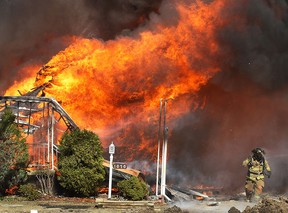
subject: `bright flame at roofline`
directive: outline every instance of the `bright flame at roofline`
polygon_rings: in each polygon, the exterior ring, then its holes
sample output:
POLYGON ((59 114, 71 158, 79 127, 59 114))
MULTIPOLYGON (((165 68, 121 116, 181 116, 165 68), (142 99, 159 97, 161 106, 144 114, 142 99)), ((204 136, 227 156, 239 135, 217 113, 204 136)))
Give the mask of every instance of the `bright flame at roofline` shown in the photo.
MULTIPOLYGON (((104 42, 96 39, 74 38, 70 46, 56 55, 42 68, 28 67, 23 71, 28 77, 19 82, 15 82, 13 86, 7 90, 5 95, 16 95, 18 90, 23 91, 46 84, 45 92, 47 96, 52 96, 61 103, 63 107, 80 127, 92 130, 99 134, 105 147, 113 140, 119 145, 128 145, 132 148, 136 146, 139 152, 156 154, 156 144, 159 102, 160 98, 173 98, 168 115, 171 122, 197 106, 194 97, 200 87, 206 83, 218 70, 217 62, 210 57, 218 51, 218 47, 214 37, 215 30, 223 23, 215 18, 221 9, 222 1, 216 1, 210 4, 205 4, 198 1, 192 4, 185 4, 181 1, 177 1, 177 11, 179 15, 179 22, 174 26, 164 26, 159 22, 148 31, 144 31, 133 37, 119 37, 115 40, 104 42), (31 85, 31 79, 35 79, 38 70, 36 81, 31 85)), ((131 151, 131 159, 135 158, 136 153, 131 151)))

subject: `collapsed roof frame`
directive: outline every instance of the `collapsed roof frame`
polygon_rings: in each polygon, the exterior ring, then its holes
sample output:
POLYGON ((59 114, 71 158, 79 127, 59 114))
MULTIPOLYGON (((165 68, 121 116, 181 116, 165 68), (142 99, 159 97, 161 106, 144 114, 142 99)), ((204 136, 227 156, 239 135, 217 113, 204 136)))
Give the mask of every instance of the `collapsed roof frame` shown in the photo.
POLYGON ((47 136, 42 143, 32 144, 33 148, 37 148, 39 155, 34 160, 34 164, 28 165, 31 167, 43 168, 50 169, 54 170, 56 162, 58 150, 57 143, 55 135, 55 124, 62 120, 63 120, 67 128, 65 131, 71 131, 75 130, 79 128, 69 115, 54 98, 43 97, 27 96, 0 96, 0 115, 5 110, 3 109, 10 108, 15 116, 16 116, 15 123, 22 128, 23 132, 27 134, 27 136, 32 135, 39 130, 45 125, 47 132, 47 136), (45 120, 45 124, 40 125, 36 125, 32 123, 32 117, 37 113, 41 113, 43 121, 45 120), (58 113, 58 118, 57 120, 54 113, 58 113))
MULTIPOLYGON (((44 146, 47 151, 41 154, 46 156, 39 156, 46 159, 44 163, 35 165, 30 165, 30 167, 36 167, 36 169, 49 169, 54 170, 56 167, 58 154, 59 152, 55 135, 55 123, 60 121, 61 118, 67 127, 66 131, 73 131, 79 128, 69 115, 54 98, 42 97, 38 97, 26 95, 27 96, 0 96, 0 116, 4 109, 8 108, 12 109, 13 112, 16 117, 15 123, 22 127, 22 130, 28 135, 33 135, 36 131, 40 129, 39 125, 32 124, 31 118, 34 113, 38 113, 42 111, 44 116, 44 110, 46 110, 47 120, 46 119, 47 129, 47 140, 44 145, 44 146), (56 120, 54 114, 56 111, 60 116, 58 120, 56 120), (39 108, 42 103, 43 107, 39 108)), ((134 176, 139 177, 140 171, 133 169, 114 169, 114 176, 118 178, 129 179, 129 177, 134 176)), ((102 165, 106 168, 109 168, 109 164, 108 161, 104 160, 102 165)), ((37 94, 40 92, 36 90, 37 94)), ((35 159, 38 160, 40 163, 40 159, 35 159)))

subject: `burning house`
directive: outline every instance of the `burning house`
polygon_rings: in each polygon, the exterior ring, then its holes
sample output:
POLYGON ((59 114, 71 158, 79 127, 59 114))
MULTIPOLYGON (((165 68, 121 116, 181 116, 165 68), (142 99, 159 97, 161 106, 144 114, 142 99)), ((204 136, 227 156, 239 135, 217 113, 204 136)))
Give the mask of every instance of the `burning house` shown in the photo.
MULTIPOLYGON (((174 0, 100 1, 84 0, 73 4, 69 1, 60 2, 53 0, 48 3, 37 3, 32 0, 22 2, 12 1, 1 1, 0 14, 0 46, 3 51, 0 61, 0 95, 12 97, 29 92, 33 88, 43 88, 46 97, 53 97, 76 122, 79 127, 91 130, 99 135, 105 148, 112 141, 117 142, 119 153, 116 157, 115 161, 129 162, 154 177, 157 154, 157 135, 159 100, 163 98, 174 98, 167 106, 167 124, 169 132, 167 183, 189 185, 204 184, 217 186, 232 190, 243 189, 246 171, 240 165, 254 147, 263 147, 273 170, 279 170, 267 184, 267 189, 273 189, 278 192, 287 192, 286 172, 280 169, 287 167, 287 122, 288 118, 287 87, 287 43, 286 39, 288 34, 287 1, 257 0, 250 1, 244 0, 235 1, 223 0, 174 0)), ((20 120, 31 124, 25 127, 28 132, 40 127, 42 123, 31 123, 29 116, 20 120)), ((69 129, 63 116, 53 109, 58 120, 65 123, 60 128, 69 129)), ((51 116, 52 102, 46 103, 46 108, 51 116)), ((39 107, 45 115, 49 115, 41 102, 39 107)), ((30 113, 26 111, 18 115, 26 116, 30 113)), ((17 101, 12 101, 11 106, 17 105, 17 101)), ((48 121, 43 120, 43 125, 48 125, 48 121)))
MULTIPOLYGON (((30 156, 30 164, 28 165, 28 169, 33 170, 41 170, 46 169, 53 170, 57 169, 57 160, 59 153, 60 155, 58 148, 59 140, 65 131, 72 131, 79 128, 68 114, 55 99, 44 97, 34 97, 44 88, 40 87, 35 89, 24 96, 0 96, 0 116, 6 108, 11 109, 13 113, 16 117, 15 122, 22 130, 26 136, 26 141, 29 145, 28 148, 30 156)), ((142 174, 137 170, 125 168, 126 169, 115 169, 114 178, 116 182, 120 180, 127 179, 132 176, 140 177, 142 174)), ((104 159, 103 165, 106 169, 109 168, 109 163, 104 159)))
POLYGON ((36 169, 49 169, 53 170, 57 162, 58 147, 59 139, 66 130, 72 131, 78 127, 67 113, 56 100, 52 98, 28 96, 0 96, 0 114, 7 108, 11 109, 13 113, 16 117, 15 122, 23 131, 27 135, 26 139, 29 146, 30 158, 30 162, 29 168, 36 169))

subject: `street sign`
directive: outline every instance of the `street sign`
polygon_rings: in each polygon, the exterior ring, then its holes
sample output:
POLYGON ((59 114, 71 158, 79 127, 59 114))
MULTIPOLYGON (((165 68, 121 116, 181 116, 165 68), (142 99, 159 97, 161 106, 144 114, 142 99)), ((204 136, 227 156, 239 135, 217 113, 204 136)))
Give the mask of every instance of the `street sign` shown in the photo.
POLYGON ((115 162, 114 164, 113 162, 113 168, 116 169, 127 169, 127 164, 119 162, 115 162))

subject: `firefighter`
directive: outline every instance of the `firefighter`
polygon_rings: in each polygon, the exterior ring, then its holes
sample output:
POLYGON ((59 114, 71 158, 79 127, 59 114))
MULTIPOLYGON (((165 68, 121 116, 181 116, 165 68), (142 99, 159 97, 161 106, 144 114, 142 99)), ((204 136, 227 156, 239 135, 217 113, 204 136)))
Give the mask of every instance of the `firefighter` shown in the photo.
POLYGON ((263 149, 259 148, 256 148, 252 150, 252 155, 245 160, 244 160, 242 165, 245 167, 248 167, 248 172, 246 178, 245 190, 246 194, 247 201, 251 202, 251 200, 255 198, 257 201, 260 197, 260 193, 261 194, 264 187, 264 175, 266 175, 269 179, 271 175, 271 170, 269 165, 265 158, 265 153, 263 149))

